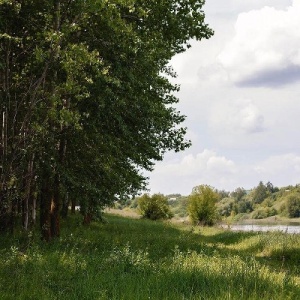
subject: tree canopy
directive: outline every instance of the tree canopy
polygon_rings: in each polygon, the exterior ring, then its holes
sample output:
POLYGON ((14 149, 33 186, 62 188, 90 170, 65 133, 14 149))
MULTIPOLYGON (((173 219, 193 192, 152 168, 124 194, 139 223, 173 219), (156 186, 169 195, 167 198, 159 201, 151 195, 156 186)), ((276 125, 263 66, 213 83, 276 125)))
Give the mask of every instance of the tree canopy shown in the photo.
POLYGON ((50 1, 16 0, 0 0, 0 99, 1 117, 0 206, 1 228, 12 227, 17 214, 22 214, 24 228, 35 222, 37 205, 40 204, 41 226, 45 240, 59 234, 59 212, 67 210, 69 200, 78 201, 87 219, 98 209, 137 192, 146 187, 146 179, 141 170, 152 170, 155 161, 162 159, 165 152, 169 150, 181 151, 191 143, 185 139, 186 129, 180 125, 186 118, 172 106, 179 101, 174 94, 180 88, 170 83, 169 78, 175 75, 168 64, 172 56, 188 49, 190 39, 200 40, 211 37, 213 33, 205 22, 202 8, 204 1, 185 0, 166 0, 157 2, 145 0, 54 0, 50 1))

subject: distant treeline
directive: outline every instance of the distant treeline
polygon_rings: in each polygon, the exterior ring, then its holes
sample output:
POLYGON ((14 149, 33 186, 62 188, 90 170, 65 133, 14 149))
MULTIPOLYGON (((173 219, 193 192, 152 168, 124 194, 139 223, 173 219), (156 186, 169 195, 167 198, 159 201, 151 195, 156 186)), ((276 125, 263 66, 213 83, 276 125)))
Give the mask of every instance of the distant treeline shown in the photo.
MULTIPOLYGON (((264 184, 261 180, 258 185, 252 189, 248 190, 240 187, 231 192, 212 188, 217 193, 218 197, 216 204, 217 211, 220 219, 225 219, 229 218, 237 221, 244 218, 262 219, 278 215, 289 218, 296 218, 300 217, 300 185, 281 187, 282 188, 274 187, 270 181, 264 184)), ((178 217, 186 217, 188 214, 187 210, 189 201, 189 196, 184 196, 180 194, 170 194, 165 196, 168 200, 169 205, 174 215, 178 217)), ((134 208, 138 207, 137 198, 126 202, 123 206, 134 208)), ((123 207, 120 204, 119 207, 123 207)))

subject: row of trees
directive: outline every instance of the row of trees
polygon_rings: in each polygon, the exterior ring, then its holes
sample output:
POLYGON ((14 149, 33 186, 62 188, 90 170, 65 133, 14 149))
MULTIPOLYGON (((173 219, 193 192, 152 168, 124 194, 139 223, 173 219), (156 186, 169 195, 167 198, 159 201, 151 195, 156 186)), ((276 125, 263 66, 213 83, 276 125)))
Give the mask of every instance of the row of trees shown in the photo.
POLYGON ((282 188, 274 187, 272 183, 268 182, 265 185, 262 181, 257 186, 251 190, 247 191, 242 188, 238 188, 234 191, 226 196, 221 198, 218 204, 218 209, 221 216, 224 217, 247 214, 254 219, 261 219, 280 214, 286 217, 293 218, 300 217, 300 190, 298 185, 285 187, 282 188))
POLYGON ((132 195, 145 188, 146 179, 141 170, 151 170, 156 160, 161 160, 166 150, 180 151, 191 145, 184 137, 186 129, 181 127, 184 117, 171 106, 179 100, 174 95, 179 86, 171 84, 168 78, 175 76, 168 63, 175 54, 185 51, 191 38, 199 40, 210 37, 213 33, 204 22, 203 1, 185 0, 146 1, 142 0, 40 0, 0 0, 0 203, 0 231, 13 230, 17 221, 21 218, 23 229, 28 230, 36 221, 38 211, 43 239, 48 240, 60 234, 60 214, 66 216, 70 202, 79 203, 86 223, 105 206, 132 195))
POLYGON ((184 217, 188 215, 193 224, 212 225, 218 220, 225 218, 233 218, 237 220, 244 217, 255 219, 262 219, 272 216, 279 215, 290 218, 300 218, 300 189, 299 185, 280 188, 275 187, 269 182, 265 184, 263 182, 259 182, 258 186, 248 191, 242 188, 238 188, 231 193, 223 190, 218 190, 206 185, 195 186, 189 196, 182 196, 179 194, 173 194, 166 196, 159 194, 151 196, 146 194, 134 201, 127 203, 133 208, 137 207, 142 215, 146 218, 152 219, 169 218, 176 214, 177 216, 184 217))

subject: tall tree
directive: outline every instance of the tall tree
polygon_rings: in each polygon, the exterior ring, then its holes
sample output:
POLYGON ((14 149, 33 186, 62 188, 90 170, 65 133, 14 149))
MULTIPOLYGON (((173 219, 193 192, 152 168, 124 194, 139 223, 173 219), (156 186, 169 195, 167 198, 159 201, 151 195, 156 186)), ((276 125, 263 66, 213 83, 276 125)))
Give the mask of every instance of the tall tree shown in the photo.
POLYGON ((262 181, 260 181, 257 187, 254 189, 253 194, 253 202, 257 204, 259 204, 269 195, 268 190, 268 188, 264 185, 262 181))
POLYGON ((25 230, 35 217, 36 199, 40 200, 40 222, 44 239, 48 240, 59 235, 59 215, 62 204, 67 207, 67 199, 73 198, 80 202, 82 211, 87 222, 95 212, 114 201, 134 194, 146 186, 146 179, 141 170, 152 170, 155 161, 162 159, 165 152, 169 150, 181 151, 191 144, 184 137, 186 130, 180 126, 184 118, 172 105, 179 101, 173 94, 180 89, 169 82, 169 76, 175 76, 168 63, 175 54, 185 51, 191 38, 199 39, 211 37, 212 32, 204 22, 203 1, 164 0, 159 2, 136 0, 82 0, 22 1, 0 0, 0 42, 1 114, 1 174, 0 215, 14 216, 20 202, 23 213, 23 223, 25 230))

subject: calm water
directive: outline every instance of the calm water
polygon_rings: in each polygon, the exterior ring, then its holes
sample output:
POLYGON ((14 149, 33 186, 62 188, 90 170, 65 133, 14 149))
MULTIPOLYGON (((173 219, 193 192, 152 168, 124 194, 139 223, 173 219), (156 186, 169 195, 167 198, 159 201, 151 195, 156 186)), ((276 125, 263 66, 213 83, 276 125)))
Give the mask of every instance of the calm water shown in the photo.
POLYGON ((260 232, 275 231, 279 231, 291 234, 300 234, 300 226, 294 225, 232 225, 230 226, 224 225, 221 227, 226 228, 227 228, 234 231, 251 231, 260 232))

